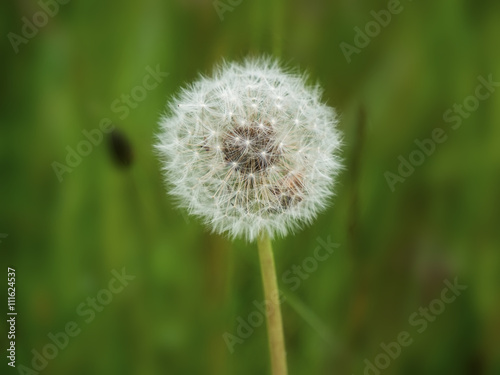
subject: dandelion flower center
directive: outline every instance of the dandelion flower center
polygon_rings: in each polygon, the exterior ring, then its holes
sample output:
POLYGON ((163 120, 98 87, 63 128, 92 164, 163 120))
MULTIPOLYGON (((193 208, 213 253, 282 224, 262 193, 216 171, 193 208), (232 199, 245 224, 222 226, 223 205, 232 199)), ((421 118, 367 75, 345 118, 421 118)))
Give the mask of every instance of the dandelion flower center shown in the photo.
POLYGON ((269 123, 258 123, 254 121, 247 126, 236 126, 225 135, 223 142, 223 151, 225 160, 236 168, 238 172, 244 175, 254 174, 255 175, 266 172, 268 168, 278 162, 280 154, 275 132, 269 123))

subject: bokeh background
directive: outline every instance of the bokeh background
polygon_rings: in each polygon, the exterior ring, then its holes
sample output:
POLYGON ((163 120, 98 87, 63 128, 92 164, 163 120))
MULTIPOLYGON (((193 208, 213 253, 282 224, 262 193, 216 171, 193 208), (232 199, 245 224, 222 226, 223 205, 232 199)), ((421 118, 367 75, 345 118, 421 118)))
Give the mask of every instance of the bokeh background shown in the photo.
MULTIPOLYGON (((309 72, 310 83, 321 82, 325 101, 338 109, 345 138, 344 165, 331 206, 312 226, 274 243, 280 285, 288 300, 282 304, 290 374, 364 374, 367 361, 373 362, 382 351, 380 344, 395 341, 404 330, 414 339, 380 374, 500 374, 500 126, 500 91, 494 92, 454 130, 442 117, 446 111, 475 93, 479 75, 500 82, 500 2, 493 0, 401 1, 402 11, 348 63, 339 45, 343 42, 354 45, 355 27, 363 29, 373 18, 370 12, 387 9, 387 1, 253 0, 116 1, 74 0, 60 5, 57 13, 16 54, 7 34, 21 34, 25 16, 30 20, 41 8, 37 1, 11 0, 0 3, 1 54, 0 117, 0 222, 2 271, 1 300, 6 301, 6 265, 17 269, 17 364, 32 368, 33 349, 40 352, 50 341, 47 334, 63 331, 67 322, 75 321, 82 331, 44 367, 40 374, 269 374, 266 328, 262 324, 230 353, 222 334, 237 334, 240 316, 244 321, 263 297, 256 246, 209 234, 198 222, 174 207, 166 192, 152 147, 159 117, 167 101, 179 88, 223 59, 239 60, 248 55, 277 55, 288 65, 309 72), (413 140, 429 138, 434 128, 442 128, 449 138, 392 192, 383 174, 397 171, 400 155, 406 158, 417 148, 413 140), (68 146, 74 149, 106 117, 117 127, 59 182, 52 163, 65 163, 68 146), (135 278, 87 325, 76 307, 97 295, 122 267, 135 278), (446 280, 456 280, 468 288, 419 334, 408 317, 441 296, 446 280), (124 117, 111 108, 111 103, 141 84, 149 67, 170 74, 124 117), (313 255, 319 239, 329 239, 340 246, 293 290, 281 276, 313 255), (214 5, 227 10, 219 17, 214 5)), ((1 349, 7 348, 6 319, 2 319, 1 349)), ((24 373, 8 366, 4 355, 0 373, 24 373)))

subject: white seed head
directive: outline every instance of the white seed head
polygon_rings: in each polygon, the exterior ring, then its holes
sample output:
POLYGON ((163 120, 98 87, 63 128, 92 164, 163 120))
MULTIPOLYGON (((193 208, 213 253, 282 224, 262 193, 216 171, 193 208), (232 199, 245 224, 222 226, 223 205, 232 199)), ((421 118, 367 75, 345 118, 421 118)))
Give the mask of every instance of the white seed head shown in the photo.
POLYGON ((201 76, 197 81, 184 90, 170 103, 168 114, 163 117, 156 147, 164 163, 163 168, 171 193, 190 213, 200 217, 216 233, 226 232, 232 237, 242 237, 252 241, 261 233, 285 235, 290 231, 310 222, 325 208, 331 195, 335 177, 341 168, 338 154, 342 135, 336 130, 337 118, 335 111, 321 102, 321 90, 317 87, 307 87, 304 76, 283 71, 277 62, 267 59, 249 59, 241 63, 226 63, 218 67, 211 78, 201 76))

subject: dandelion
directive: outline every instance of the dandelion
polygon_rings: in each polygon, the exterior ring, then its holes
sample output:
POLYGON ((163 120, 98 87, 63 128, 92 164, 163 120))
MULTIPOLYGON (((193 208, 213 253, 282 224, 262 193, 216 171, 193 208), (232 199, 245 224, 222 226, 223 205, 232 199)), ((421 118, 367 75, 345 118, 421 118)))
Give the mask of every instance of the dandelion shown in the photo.
POLYGON ((212 77, 203 76, 184 90, 170 103, 168 114, 163 117, 156 147, 164 162, 163 167, 171 195, 192 214, 200 217, 209 228, 218 233, 227 233, 231 238, 242 237, 249 241, 258 241, 266 299, 273 302, 275 308, 268 309, 268 323, 273 374, 286 374, 286 364, 273 255, 269 239, 278 235, 283 236, 311 222, 329 203, 335 178, 341 167, 338 153, 341 143, 341 134, 336 130, 337 116, 334 110, 322 102, 320 87, 306 85, 304 76, 281 69, 278 63, 270 59, 248 59, 241 63, 225 63, 218 67, 212 77))
POLYGON ((251 242, 264 232, 272 238, 276 235, 284 236, 290 231, 310 223, 326 206, 331 195, 335 176, 341 168, 337 154, 341 141, 340 133, 335 129, 337 118, 334 110, 321 102, 321 90, 317 87, 306 87, 304 77, 283 71, 276 62, 264 59, 253 59, 240 64, 225 64, 217 70, 212 78, 203 77, 182 92, 170 105, 170 113, 161 120, 162 131, 157 148, 165 162, 163 168, 171 188, 170 192, 190 213, 199 217, 215 232, 229 234, 232 238, 243 237, 251 242))

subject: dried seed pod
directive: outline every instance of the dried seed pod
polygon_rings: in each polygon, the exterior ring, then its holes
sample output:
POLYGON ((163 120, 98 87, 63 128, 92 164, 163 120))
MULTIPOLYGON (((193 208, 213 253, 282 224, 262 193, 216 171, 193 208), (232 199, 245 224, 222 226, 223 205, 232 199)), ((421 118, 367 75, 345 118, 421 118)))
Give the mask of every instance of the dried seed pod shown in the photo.
POLYGON ((115 128, 114 128, 109 135, 108 143, 110 152, 112 157, 117 165, 121 167, 128 167, 132 164, 133 160, 133 153, 131 144, 125 134, 121 131, 115 128))

